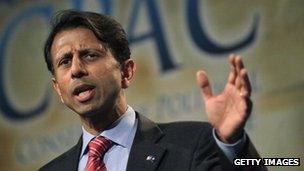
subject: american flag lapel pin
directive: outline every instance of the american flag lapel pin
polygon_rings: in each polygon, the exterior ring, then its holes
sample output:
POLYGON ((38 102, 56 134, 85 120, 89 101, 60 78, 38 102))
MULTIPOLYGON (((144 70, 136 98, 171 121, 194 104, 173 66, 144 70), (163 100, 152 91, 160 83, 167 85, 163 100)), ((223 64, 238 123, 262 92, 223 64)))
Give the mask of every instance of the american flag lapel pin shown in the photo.
POLYGON ((146 158, 146 160, 151 162, 152 164, 155 160, 155 157, 151 155, 148 155, 146 158))

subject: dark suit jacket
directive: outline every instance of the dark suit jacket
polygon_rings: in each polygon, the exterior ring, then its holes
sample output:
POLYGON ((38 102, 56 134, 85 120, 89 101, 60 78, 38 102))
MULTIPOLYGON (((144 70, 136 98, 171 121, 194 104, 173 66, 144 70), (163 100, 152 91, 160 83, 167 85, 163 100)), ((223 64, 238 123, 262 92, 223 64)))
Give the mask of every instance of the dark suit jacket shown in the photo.
MULTIPOLYGON (((234 168, 231 162, 226 157, 216 144, 212 135, 212 128, 209 123, 197 122, 179 122, 163 124, 156 124, 140 114, 137 114, 138 122, 138 127, 132 147, 129 156, 127 167, 127 171, 151 171, 155 170, 164 171, 180 171, 197 170, 201 171, 208 170, 233 170, 238 169, 246 170, 249 168, 234 168), (153 156, 155 160, 147 160, 147 156, 153 156)), ((67 171, 77 170, 82 146, 82 139, 81 137, 78 143, 68 151, 63 154, 41 168, 40 171, 48 171, 69 170, 67 171)), ((258 157, 258 154, 248 138, 243 154, 237 157, 247 158, 258 157)), ((250 170, 260 170, 266 168, 250 168, 250 170)))

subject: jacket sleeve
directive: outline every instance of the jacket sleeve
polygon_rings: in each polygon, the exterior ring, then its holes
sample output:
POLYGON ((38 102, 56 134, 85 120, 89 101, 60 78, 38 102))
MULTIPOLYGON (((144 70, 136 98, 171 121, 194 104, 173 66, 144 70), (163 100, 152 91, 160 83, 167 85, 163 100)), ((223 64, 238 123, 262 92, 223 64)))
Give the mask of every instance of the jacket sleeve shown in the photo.
MULTIPOLYGON (((228 159, 224 153, 216 143, 212 135, 212 127, 209 123, 205 128, 203 128, 199 131, 200 137, 196 145, 191 165, 191 170, 196 171, 210 170, 214 171, 225 170, 229 171, 238 170, 254 170, 258 171, 263 170, 267 170, 267 168, 262 166, 252 167, 238 167, 234 166, 232 162, 228 159)), ((249 138, 247 134, 246 142, 242 151, 237 157, 238 158, 259 158, 259 155, 249 138)))

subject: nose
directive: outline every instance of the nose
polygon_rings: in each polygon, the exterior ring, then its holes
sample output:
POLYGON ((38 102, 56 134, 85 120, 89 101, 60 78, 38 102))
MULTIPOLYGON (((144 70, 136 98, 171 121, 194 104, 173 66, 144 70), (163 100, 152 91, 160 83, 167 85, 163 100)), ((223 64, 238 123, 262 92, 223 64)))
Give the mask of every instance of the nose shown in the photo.
POLYGON ((80 78, 87 75, 88 73, 86 69, 85 64, 83 64, 83 62, 79 58, 75 56, 72 61, 71 72, 71 77, 74 78, 80 78))

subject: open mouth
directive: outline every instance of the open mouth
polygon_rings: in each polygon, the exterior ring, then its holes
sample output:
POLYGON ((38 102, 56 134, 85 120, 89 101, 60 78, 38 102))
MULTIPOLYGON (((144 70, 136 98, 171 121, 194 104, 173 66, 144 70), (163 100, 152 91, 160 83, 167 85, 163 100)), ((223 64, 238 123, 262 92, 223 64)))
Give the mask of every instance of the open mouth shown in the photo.
POLYGON ((90 85, 84 84, 78 86, 74 89, 73 93, 72 93, 79 102, 85 102, 89 100, 93 97, 94 92, 94 88, 96 87, 90 85))

